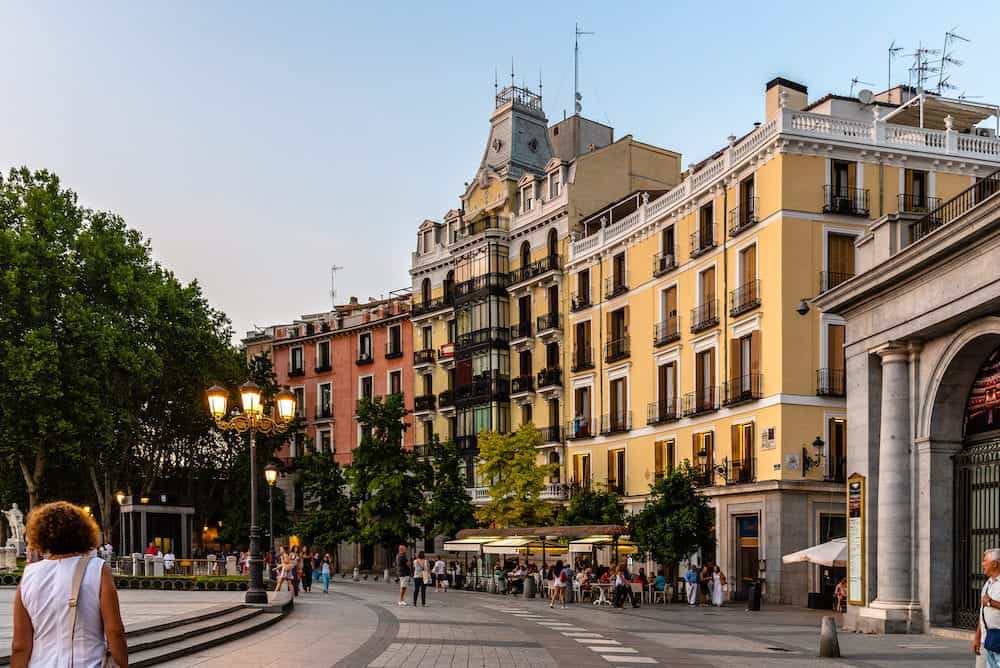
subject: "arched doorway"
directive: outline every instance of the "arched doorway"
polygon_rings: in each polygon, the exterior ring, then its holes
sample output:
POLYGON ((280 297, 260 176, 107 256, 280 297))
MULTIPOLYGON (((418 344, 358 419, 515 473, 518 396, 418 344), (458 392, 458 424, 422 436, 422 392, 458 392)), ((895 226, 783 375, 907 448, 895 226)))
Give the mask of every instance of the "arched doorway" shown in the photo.
POLYGON ((520 250, 520 266, 524 271, 531 263, 531 251, 529 242, 526 241, 522 243, 520 250))
POLYGON ((980 602, 980 590, 985 579, 981 569, 981 558, 984 550, 1000 546, 1000 348, 995 348, 979 368, 973 381, 965 405, 963 432, 963 449, 955 456, 954 485, 955 538, 953 608, 953 622, 955 626, 972 629, 977 625, 980 602))

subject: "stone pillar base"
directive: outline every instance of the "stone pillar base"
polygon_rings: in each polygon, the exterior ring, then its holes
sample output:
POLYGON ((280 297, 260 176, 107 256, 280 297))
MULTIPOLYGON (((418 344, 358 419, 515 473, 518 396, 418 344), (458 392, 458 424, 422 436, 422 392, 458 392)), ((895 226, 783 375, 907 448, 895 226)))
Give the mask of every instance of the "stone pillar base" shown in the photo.
POLYGON ((900 634, 925 633, 925 619, 919 603, 915 602, 881 602, 876 600, 866 607, 850 607, 845 622, 845 628, 856 632, 884 634, 900 634))

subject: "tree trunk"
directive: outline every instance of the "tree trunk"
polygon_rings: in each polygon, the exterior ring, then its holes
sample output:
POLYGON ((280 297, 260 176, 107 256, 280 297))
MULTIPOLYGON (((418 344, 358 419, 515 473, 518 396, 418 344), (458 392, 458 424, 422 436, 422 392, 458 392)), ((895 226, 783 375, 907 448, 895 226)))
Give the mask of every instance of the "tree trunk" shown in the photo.
POLYGON ((28 494, 28 509, 29 511, 37 505, 39 500, 41 482, 47 461, 44 453, 40 450, 36 450, 34 468, 30 468, 24 458, 19 458, 19 464, 28 494))
POLYGON ((99 482, 95 468, 92 464, 89 469, 92 484, 96 493, 102 536, 102 544, 110 543, 111 529, 111 509, 110 505, 111 497, 110 484, 105 473, 103 485, 99 482))

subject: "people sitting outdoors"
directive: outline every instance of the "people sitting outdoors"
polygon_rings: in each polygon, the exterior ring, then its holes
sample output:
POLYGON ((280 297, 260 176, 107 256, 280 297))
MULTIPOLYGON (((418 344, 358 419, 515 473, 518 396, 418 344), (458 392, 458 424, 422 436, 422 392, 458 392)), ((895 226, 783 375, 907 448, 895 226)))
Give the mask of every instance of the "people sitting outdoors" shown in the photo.
POLYGON ((665 591, 667 581, 664 573, 663 569, 660 569, 653 583, 653 589, 656 591, 665 591))

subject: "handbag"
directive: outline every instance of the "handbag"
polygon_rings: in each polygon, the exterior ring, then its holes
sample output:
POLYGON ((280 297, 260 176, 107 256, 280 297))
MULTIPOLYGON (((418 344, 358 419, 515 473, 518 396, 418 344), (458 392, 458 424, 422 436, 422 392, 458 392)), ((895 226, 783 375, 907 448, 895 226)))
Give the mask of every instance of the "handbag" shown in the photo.
POLYGON ((986 632, 982 639, 982 647, 991 652, 1000 653, 1000 628, 989 628, 986 623, 985 612, 985 606, 982 606, 981 613, 983 627, 986 632))
MULTIPOLYGON (((75 569, 71 586, 71 595, 69 601, 69 608, 71 635, 71 655, 70 666, 74 665, 73 664, 72 652, 75 641, 75 631, 77 615, 77 606, 83 578, 86 571, 87 566, 92 558, 89 554, 81 556, 75 569)), ((108 648, 106 648, 104 658, 101 664, 101 668, 120 668, 116 661, 112 657, 108 648)))

